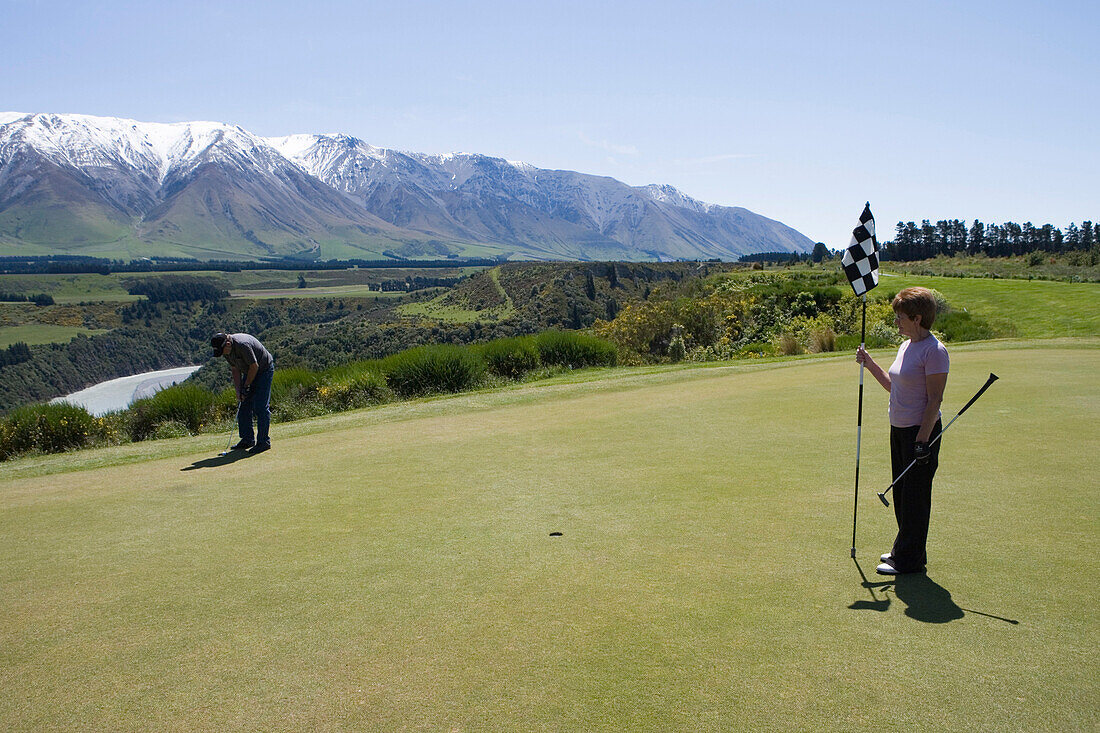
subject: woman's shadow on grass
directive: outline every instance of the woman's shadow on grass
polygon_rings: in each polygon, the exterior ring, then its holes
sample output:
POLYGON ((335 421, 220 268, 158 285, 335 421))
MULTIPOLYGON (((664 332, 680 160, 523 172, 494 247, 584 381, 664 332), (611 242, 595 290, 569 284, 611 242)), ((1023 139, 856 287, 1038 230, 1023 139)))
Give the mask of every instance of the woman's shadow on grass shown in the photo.
POLYGON ((872 600, 857 600, 848 607, 857 610, 869 610, 886 611, 890 604, 890 593, 906 604, 905 615, 916 620, 927 623, 946 623, 962 618, 967 612, 1000 620, 1015 625, 1018 621, 994 615, 961 608, 954 601, 949 591, 935 582, 925 573, 900 574, 888 581, 878 582, 869 581, 858 562, 853 559, 862 580, 862 586, 869 590, 872 600), (881 600, 876 593, 876 588, 882 595, 881 600))

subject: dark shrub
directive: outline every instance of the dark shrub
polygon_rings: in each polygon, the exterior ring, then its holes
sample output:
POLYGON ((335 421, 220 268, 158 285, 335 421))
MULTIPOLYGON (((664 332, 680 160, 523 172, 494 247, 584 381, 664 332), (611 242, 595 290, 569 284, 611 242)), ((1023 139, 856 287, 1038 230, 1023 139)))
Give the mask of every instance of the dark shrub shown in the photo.
POLYGON ((487 364, 489 372, 497 376, 513 379, 518 379, 528 372, 537 369, 540 365, 539 351, 534 337, 526 336, 495 340, 482 346, 481 351, 487 364))
POLYGON ((7 460, 21 454, 35 451, 54 453, 81 447, 89 444, 95 433, 95 419, 83 408, 64 403, 25 406, 15 409, 0 422, 0 460, 7 460))
POLYGON ((413 396, 449 392, 459 392, 476 386, 485 375, 486 366, 480 355, 472 349, 451 345, 435 345, 414 348, 394 355, 383 360, 381 364, 388 383, 395 393, 401 396, 413 396))
POLYGON ((737 356, 745 358, 756 358, 774 356, 778 354, 778 350, 776 345, 768 342, 756 341, 745 343, 738 348, 736 352, 737 356))
POLYGON ((543 365, 557 365, 578 368, 589 366, 614 366, 617 362, 616 347, 610 342, 584 333, 556 331, 545 331, 536 337, 536 345, 543 365))
MULTIPOLYGON (((850 351, 854 353, 861 343, 859 334, 836 335, 834 345, 834 351, 841 352, 850 351)), ((885 337, 868 334, 866 338, 865 345, 867 349, 875 349, 884 348, 898 345, 885 337)))

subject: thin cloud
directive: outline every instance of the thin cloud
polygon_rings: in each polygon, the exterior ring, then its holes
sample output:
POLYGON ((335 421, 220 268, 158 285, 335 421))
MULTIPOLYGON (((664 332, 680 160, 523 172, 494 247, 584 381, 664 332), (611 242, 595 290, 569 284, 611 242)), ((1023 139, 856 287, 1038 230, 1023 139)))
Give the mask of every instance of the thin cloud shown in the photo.
POLYGON ((760 154, 744 153, 730 153, 696 158, 678 159, 674 161, 677 165, 687 166, 700 165, 708 165, 733 160, 764 157, 760 154))
POLYGON ((585 144, 618 155, 625 155, 636 156, 640 153, 635 146, 629 145, 620 145, 603 140, 597 141, 591 139, 582 132, 578 134, 579 139, 585 144))

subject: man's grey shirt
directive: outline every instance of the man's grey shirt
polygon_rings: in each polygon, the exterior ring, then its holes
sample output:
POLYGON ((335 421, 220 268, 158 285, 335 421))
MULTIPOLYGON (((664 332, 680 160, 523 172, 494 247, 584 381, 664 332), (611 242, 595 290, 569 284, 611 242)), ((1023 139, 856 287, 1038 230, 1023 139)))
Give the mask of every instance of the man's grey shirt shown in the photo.
POLYGON ((229 353, 224 356, 231 366, 236 368, 241 372, 242 376, 246 374, 251 364, 258 364, 258 375, 273 366, 273 357, 258 339, 248 334, 242 333, 230 334, 231 344, 229 353))

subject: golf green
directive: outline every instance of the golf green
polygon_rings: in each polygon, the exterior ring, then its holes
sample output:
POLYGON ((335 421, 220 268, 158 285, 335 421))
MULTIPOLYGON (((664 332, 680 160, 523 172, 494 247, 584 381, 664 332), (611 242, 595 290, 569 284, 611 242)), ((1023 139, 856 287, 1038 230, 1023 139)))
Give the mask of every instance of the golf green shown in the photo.
POLYGON ((1089 339, 955 346, 944 412, 946 422, 994 371, 1001 379, 946 433, 935 488, 927 574, 891 580, 873 571, 894 537, 894 515, 874 498, 889 482, 885 392, 869 379, 865 399, 856 563, 850 558, 858 369, 851 356, 700 368, 609 370, 544 384, 402 404, 273 427, 274 450, 243 460, 218 459, 224 435, 185 439, 8 463, 0 480, 0 727, 6 730, 444 729, 463 730, 1095 730, 1100 724, 1098 494, 1100 341, 1089 339))

